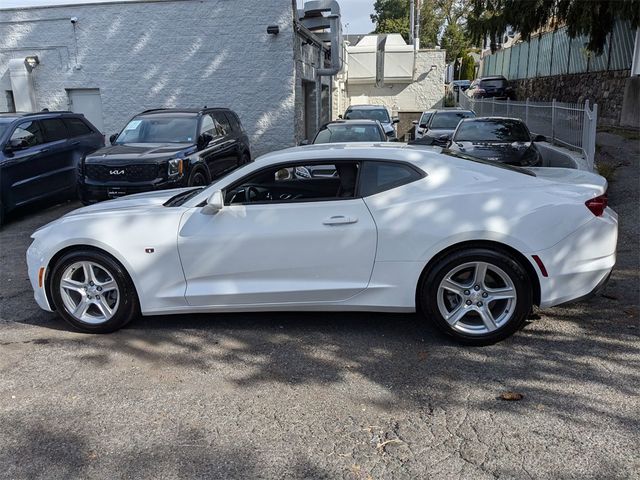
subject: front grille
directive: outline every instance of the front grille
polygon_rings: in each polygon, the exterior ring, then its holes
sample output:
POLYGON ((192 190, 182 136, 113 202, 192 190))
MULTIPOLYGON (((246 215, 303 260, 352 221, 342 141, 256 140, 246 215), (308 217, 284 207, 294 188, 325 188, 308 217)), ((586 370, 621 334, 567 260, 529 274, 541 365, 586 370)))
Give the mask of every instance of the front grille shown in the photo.
POLYGON ((88 179, 101 182, 141 182, 154 180, 159 177, 159 165, 155 164, 139 164, 115 166, 92 164, 87 164, 85 167, 85 173, 88 179))

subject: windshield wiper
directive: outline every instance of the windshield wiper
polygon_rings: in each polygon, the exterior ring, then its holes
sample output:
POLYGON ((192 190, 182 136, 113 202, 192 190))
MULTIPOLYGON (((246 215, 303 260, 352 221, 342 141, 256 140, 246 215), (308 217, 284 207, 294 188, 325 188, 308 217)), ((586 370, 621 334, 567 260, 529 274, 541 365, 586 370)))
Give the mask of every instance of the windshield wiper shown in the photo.
POLYGON ((167 207, 172 207, 179 206, 183 204, 204 189, 204 187, 199 187, 192 190, 185 191, 178 194, 172 197, 163 204, 167 207))

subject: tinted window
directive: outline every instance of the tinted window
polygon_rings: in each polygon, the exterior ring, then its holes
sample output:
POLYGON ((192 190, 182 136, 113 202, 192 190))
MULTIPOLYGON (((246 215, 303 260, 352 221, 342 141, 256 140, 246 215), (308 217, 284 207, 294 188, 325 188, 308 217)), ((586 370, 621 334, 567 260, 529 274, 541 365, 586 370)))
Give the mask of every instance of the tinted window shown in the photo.
POLYGON ((531 141, 530 134, 522 122, 511 120, 497 120, 495 121, 467 121, 460 124, 455 136, 455 141, 488 142, 527 142, 531 141))
POLYGON ((11 140, 22 140, 21 145, 24 147, 32 147, 44 143, 44 140, 40 124, 40 122, 34 121, 25 122, 18 125, 11 136, 11 140))
POLYGON ((380 108, 378 109, 359 109, 347 110, 344 117, 346 119, 358 120, 367 119, 380 121, 382 123, 389 123, 390 121, 388 111, 384 108, 380 108))
POLYGON ((0 137, 7 131, 10 125, 9 121, 5 123, 0 123, 0 137))
POLYGON ((230 112, 226 112, 226 115, 233 130, 238 131, 242 130, 240 125, 239 120, 235 114, 236 113, 230 112))
POLYGON ((491 80, 481 80, 480 83, 480 87, 483 88, 489 87, 490 88, 501 88, 505 86, 506 86, 506 81, 502 79, 495 79, 491 80))
POLYGON ((313 143, 315 144, 328 143, 353 142, 376 142, 383 141, 384 139, 377 125, 359 125, 336 124, 328 125, 319 131, 313 143))
POLYGON ((118 137, 116 142, 117 144, 132 143, 193 143, 197 128, 197 116, 191 116, 170 117, 170 116, 159 115, 133 119, 135 120, 130 121, 118 137))
POLYGON ((218 128, 217 130, 216 124, 211 115, 204 115, 202 118, 200 130, 200 134, 206 133, 210 135, 215 138, 217 135, 218 128))
POLYGON ((218 124, 219 134, 223 136, 231 133, 231 128, 228 120, 226 116, 223 112, 214 112, 213 115, 218 124))
POLYGON ((370 161, 364 163, 360 184, 360 194, 364 197, 388 190, 420 179, 422 176, 412 168, 406 165, 395 163, 370 161))
POLYGON ((68 135, 65 125, 61 119, 46 119, 41 121, 43 127, 45 139, 46 142, 51 142, 66 139, 68 135))
POLYGON ((94 132, 92 130, 85 122, 78 118, 65 118, 63 120, 67 128, 70 137, 75 137, 89 134, 94 132))
POLYGON ((460 121, 464 118, 476 117, 473 112, 465 111, 450 111, 448 112, 437 112, 433 117, 429 128, 436 129, 446 129, 451 130, 455 129, 460 121))
POLYGON ((419 125, 428 124, 428 123, 431 118, 433 114, 433 112, 424 112, 421 117, 419 121, 419 125))

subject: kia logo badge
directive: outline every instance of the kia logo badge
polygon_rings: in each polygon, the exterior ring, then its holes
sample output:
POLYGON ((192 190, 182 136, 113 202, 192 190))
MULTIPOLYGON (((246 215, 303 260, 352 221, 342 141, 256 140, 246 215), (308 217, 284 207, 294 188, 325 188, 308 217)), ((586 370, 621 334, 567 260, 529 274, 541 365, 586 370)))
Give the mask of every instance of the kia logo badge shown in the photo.
POLYGON ((125 173, 124 169, 120 170, 110 170, 110 175, 123 175, 125 173))

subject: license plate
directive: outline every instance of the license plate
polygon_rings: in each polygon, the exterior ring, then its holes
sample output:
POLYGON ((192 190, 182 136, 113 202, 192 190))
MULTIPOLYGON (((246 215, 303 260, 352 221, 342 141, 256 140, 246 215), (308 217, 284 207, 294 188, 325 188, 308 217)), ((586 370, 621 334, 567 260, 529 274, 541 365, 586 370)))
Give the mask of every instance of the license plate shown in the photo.
POLYGON ((111 188, 107 190, 107 194, 108 198, 117 198, 126 195, 127 193, 125 190, 116 188, 111 188))

